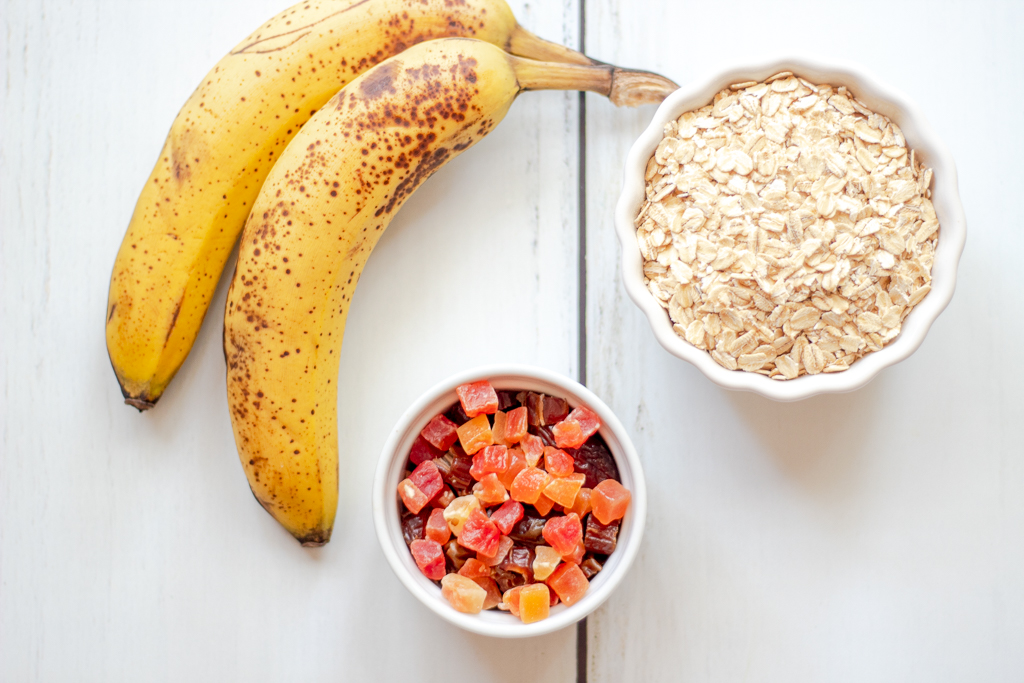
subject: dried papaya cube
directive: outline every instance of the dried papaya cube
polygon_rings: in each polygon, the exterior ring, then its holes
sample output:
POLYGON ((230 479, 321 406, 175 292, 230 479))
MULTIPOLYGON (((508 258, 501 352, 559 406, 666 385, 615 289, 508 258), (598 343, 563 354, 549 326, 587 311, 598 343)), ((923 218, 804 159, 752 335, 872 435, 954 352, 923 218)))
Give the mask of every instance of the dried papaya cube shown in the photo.
POLYGON ((565 420, 572 420, 579 424, 585 440, 597 432, 600 428, 602 423, 599 416, 594 412, 585 406, 581 405, 571 411, 565 420))
POLYGON ((528 466, 523 451, 518 448, 512 448, 508 450, 508 456, 509 464, 507 469, 503 472, 498 474, 499 479, 507 489, 511 487, 512 483, 519 472, 528 466))
POLYGON ((537 581, 543 581, 549 577, 562 560, 560 554, 551 547, 543 545, 538 545, 535 550, 535 558, 532 566, 534 577, 537 581))
POLYGON ((424 530, 425 537, 440 544, 444 544, 448 542, 451 537, 451 531, 444 517, 444 513, 443 509, 434 508, 431 512, 424 530))
POLYGON ((508 500, 509 496, 505 488, 494 473, 488 473, 481 480, 475 484, 472 490, 474 494, 480 502, 483 507, 488 507, 501 504, 508 500))
MULTIPOLYGON (((568 512, 573 512, 579 515, 581 519, 591 512, 591 497, 592 489, 583 486, 578 492, 572 506, 565 511, 568 512)), ((582 473, 576 473, 572 476, 586 476, 582 473)))
POLYGON ((527 407, 519 407, 510 411, 506 414, 503 438, 509 444, 515 444, 520 442, 528 432, 527 407))
POLYGON ((481 511, 481 506, 477 498, 473 495, 469 495, 455 498, 452 502, 443 512, 444 518, 453 534, 458 538, 466 521, 473 511, 481 511))
POLYGON ((413 465, 417 466, 423 462, 431 460, 442 455, 444 451, 439 450, 435 448, 425 439, 421 436, 417 436, 410 450, 409 458, 413 465))
POLYGON ((562 556, 563 561, 574 564, 579 565, 582 561, 586 553, 586 549, 583 540, 580 540, 577 544, 573 552, 562 556))
POLYGON ((484 448, 473 456, 473 465, 471 469, 471 475, 478 480, 482 479, 485 474, 490 473, 502 474, 509 468, 509 459, 507 447, 499 445, 491 445, 484 448))
POLYGON ((491 568, 475 557, 469 557, 462 566, 457 573, 468 578, 486 577, 490 577, 492 572, 491 568))
POLYGON ((487 556, 494 556, 497 552, 501 535, 497 528, 479 508, 471 511, 457 536, 460 545, 487 556))
POLYGON ((430 500, 408 477, 399 483, 398 488, 398 492, 406 508, 414 514, 418 514, 422 509, 430 500))
POLYGON ((513 528, 523 517, 524 513, 523 504, 509 499, 490 515, 491 520, 504 535, 510 534, 513 528))
POLYGON ((568 509, 572 507, 585 479, 585 475, 581 473, 577 473, 562 477, 557 477, 552 479, 547 485, 544 490, 544 495, 556 503, 568 509))
POLYGON ((497 552, 492 556, 489 556, 478 553, 476 558, 489 567, 495 567, 499 565, 504 561, 514 544, 514 543, 508 536, 501 536, 499 540, 497 552))
POLYGON ((498 399, 496 391, 486 379, 476 382, 459 385, 456 390, 460 403, 467 416, 471 418, 483 414, 494 414, 498 408, 498 399))
POLYGON ((623 517, 630 502, 631 496, 630 492, 617 481, 613 479, 606 479, 594 487, 591 496, 592 514, 603 524, 608 524, 623 517))
POLYGON ((482 607, 483 610, 488 610, 498 606, 502 601, 502 594, 498 587, 496 582, 491 577, 476 577, 471 579, 487 592, 482 607))
POLYGON ((577 564, 563 563, 549 577, 546 582, 551 588, 567 606, 571 606, 580 600, 586 592, 590 584, 584 573, 577 564))
POLYGON ((510 492, 513 500, 528 504, 535 504, 540 497, 549 477, 546 472, 535 467, 527 467, 518 474, 513 482, 510 492))
POLYGON ((492 424, 492 433, 495 445, 496 444, 508 447, 509 444, 505 438, 505 434, 507 417, 505 413, 499 410, 494 413, 492 424))
POLYGON ((430 505, 435 508, 444 509, 454 500, 455 496, 449 488, 445 487, 440 494, 430 501, 430 505))
POLYGON ((493 443, 493 436, 491 430, 489 421, 486 415, 481 414, 462 425, 457 428, 457 432, 461 446, 467 455, 473 455, 483 448, 493 443))
POLYGON ((432 499, 444 489, 444 481, 438 469, 432 460, 428 460, 417 466, 409 476, 409 480, 419 488, 428 499, 432 499))
POLYGON ((474 614, 479 613, 482 609, 487 596, 487 591, 473 580, 455 573, 445 575, 441 580, 442 595, 459 612, 474 614))
POLYGON ((457 425, 442 414, 440 414, 431 419, 421 431, 420 435, 435 448, 442 452, 444 452, 451 448, 458 439, 457 430, 457 425))
POLYGON ((547 516, 556 504, 542 492, 537 501, 533 505, 540 515, 547 516))
POLYGON ((563 451, 556 448, 546 447, 544 450, 544 469, 550 474, 555 477, 562 477, 567 476, 573 473, 573 460, 571 456, 563 451))
POLYGON ((542 440, 538 436, 531 434, 526 434, 521 441, 521 447, 525 455, 527 464, 532 467, 536 467, 540 459, 543 454, 545 446, 542 440))
POLYGON ((550 518, 546 522, 542 532, 545 541, 563 556, 572 554, 583 537, 583 531, 580 519, 574 512, 569 514, 550 518))
POLYGON ((444 555, 440 543, 429 539, 419 539, 412 542, 410 546, 412 555, 420 571, 428 578, 432 580, 440 580, 445 574, 445 564, 444 555))
MULTIPOLYGON (((505 592, 502 597, 502 603, 510 613, 517 617, 519 616, 519 596, 523 586, 515 586, 506 591, 505 592)), ((500 604, 498 608, 502 608, 500 604)))
POLYGON ((526 624, 543 620, 549 616, 550 604, 550 595, 548 586, 542 583, 534 583, 522 587, 519 593, 519 617, 526 624))
POLYGON ((585 535, 585 545, 587 550, 594 553, 605 555, 609 555, 615 550, 620 523, 618 519, 606 525, 601 523, 592 513, 587 520, 585 535))
POLYGON ((575 421, 567 418, 555 424, 552 429, 557 448, 577 448, 585 442, 587 437, 583 433, 581 426, 575 421))

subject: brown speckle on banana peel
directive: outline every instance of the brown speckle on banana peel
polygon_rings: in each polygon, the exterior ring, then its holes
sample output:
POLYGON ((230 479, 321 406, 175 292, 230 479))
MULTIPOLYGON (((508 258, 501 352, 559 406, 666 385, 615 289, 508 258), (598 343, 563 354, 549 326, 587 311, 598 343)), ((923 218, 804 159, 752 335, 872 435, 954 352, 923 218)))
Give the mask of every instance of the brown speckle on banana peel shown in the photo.
POLYGON ((336 509, 338 468, 337 403, 339 356, 349 304, 366 260, 393 216, 417 187, 441 166, 485 135, 502 119, 519 90, 508 56, 498 48, 478 41, 449 39, 416 46, 358 78, 319 111, 293 141, 269 175, 246 225, 225 311, 224 341, 230 414, 240 458, 255 496, 264 507, 301 542, 327 542, 336 509))
POLYGON ((467 36, 484 40, 526 57, 584 63, 590 60, 578 53, 539 38, 518 26, 505 0, 352 0, 331 2, 302 2, 277 15, 240 43, 209 72, 176 117, 156 165, 139 198, 112 272, 105 337, 111 362, 128 404, 143 408, 155 404, 192 347, 228 257, 269 170, 308 119, 344 85, 374 65, 421 42, 449 36, 467 36))

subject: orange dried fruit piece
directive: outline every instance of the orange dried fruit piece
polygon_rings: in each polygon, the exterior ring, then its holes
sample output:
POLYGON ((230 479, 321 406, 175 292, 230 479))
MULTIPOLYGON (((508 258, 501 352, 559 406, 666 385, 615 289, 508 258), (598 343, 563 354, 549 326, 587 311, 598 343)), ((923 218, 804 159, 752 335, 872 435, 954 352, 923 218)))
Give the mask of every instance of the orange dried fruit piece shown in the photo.
POLYGON ((573 506, 578 493, 581 489, 586 477, 583 473, 576 473, 563 477, 555 477, 548 483, 543 492, 545 496, 564 508, 569 509, 573 506))
POLYGON ((581 426, 573 420, 566 419, 556 424, 552 427, 552 433, 554 437, 557 448, 576 448, 586 441, 586 437, 583 434, 581 426))
POLYGON ((546 582, 558 596, 567 606, 571 606, 580 600, 589 588, 589 582, 584 573, 577 564, 563 563, 549 577, 546 582))
POLYGON ((471 512, 462 527, 458 536, 459 544, 466 548, 492 558, 497 552, 501 535, 494 523, 480 510, 476 509, 471 512))
POLYGON ((548 618, 550 611, 550 593, 547 585, 540 583, 524 585, 519 592, 519 616, 523 623, 527 624, 536 622, 548 618))
POLYGON ((513 616, 520 617, 519 606, 519 597, 523 586, 515 586, 506 591, 505 592, 502 597, 502 602, 498 609, 502 609, 502 604, 513 616))
POLYGON ((568 476, 574 472, 573 457, 558 448, 546 447, 544 451, 544 469, 553 476, 558 477, 568 476))
POLYGON ((455 537, 459 537, 465 523, 473 511, 481 511, 481 506, 479 500, 473 495, 468 495, 454 499, 450 505, 443 512, 444 518, 455 537))
POLYGON ((496 412, 499 404, 497 394, 492 385, 486 379, 481 381, 460 385, 455 390, 465 414, 471 418, 483 414, 492 414, 496 412))
POLYGON ((510 411, 506 414, 503 437, 506 442, 510 444, 514 444, 518 443, 525 437, 528 432, 527 407, 520 407, 510 411))
POLYGON ((502 594, 495 580, 489 577, 479 577, 471 579, 487 592, 482 607, 483 610, 488 610, 498 606, 502 601, 502 594))
POLYGON ((480 502, 482 506, 487 507, 501 504, 508 500, 509 496, 505 488, 494 473, 489 473, 473 486, 472 492, 480 502))
POLYGON ((513 500, 532 505, 536 503, 548 481, 549 475, 541 469, 534 467, 527 467, 518 474, 512 484, 510 493, 513 500))
POLYGON ((499 445, 491 445, 485 447, 474 455, 472 459, 473 463, 470 472, 475 479, 480 480, 485 474, 490 473, 500 474, 506 471, 509 466, 509 459, 507 447, 499 445))
POLYGON ((489 577, 492 573, 492 569, 484 563, 478 559, 472 557, 467 559, 457 573, 468 578, 489 577))
POLYGON ((555 504, 553 501, 542 492, 537 501, 533 505, 540 515, 546 517, 552 510, 555 504))
POLYGON ((540 581, 547 579, 562 561, 561 555, 557 551, 550 547, 545 545, 538 545, 535 549, 535 557, 532 567, 535 580, 540 581))
POLYGON ((398 493, 407 509, 414 514, 418 514, 429 501, 429 497, 424 494, 408 477, 399 483, 398 488, 398 493))
POLYGON ((576 548, 577 544, 583 540, 583 530, 581 521, 575 513, 550 518, 546 521, 542 533, 544 540, 562 556, 572 555, 576 548))
POLYGON ((613 479, 606 479, 598 484, 592 491, 591 496, 592 513, 601 523, 606 525, 623 517, 631 500, 630 491, 613 479))
POLYGON ((481 553, 477 553, 477 559, 489 567, 495 567, 501 564, 505 559, 514 544, 514 542, 507 536, 500 536, 497 549, 495 554, 491 556, 485 555, 481 553))
POLYGON ((482 611, 487 595, 487 591, 472 579, 453 573, 445 575, 441 580, 442 595, 457 611, 472 614, 476 614, 482 611))
POLYGON ((584 541, 580 540, 573 551, 562 556, 562 560, 566 562, 578 565, 581 564, 586 553, 586 549, 584 541))
MULTIPOLYGON (((577 493, 572 506, 566 509, 566 513, 573 512, 577 514, 581 519, 591 512, 591 497, 592 489, 585 487, 581 487, 577 493)), ((579 476, 585 476, 583 473, 575 473, 579 476)))
POLYGON ((511 445, 506 440, 505 435, 507 416, 503 411, 499 410, 494 413, 492 424, 492 432, 494 443, 498 445, 505 446, 511 445))
POLYGON ((444 544, 448 542, 451 536, 451 531, 444 517, 444 509, 435 508, 431 512, 424 529, 425 537, 440 544, 444 544))
POLYGON ((467 455, 473 455, 485 447, 493 444, 493 436, 488 418, 484 413, 468 421, 457 428, 458 437, 463 449, 467 455))
POLYGON ((520 443, 522 449, 525 455, 527 464, 532 467, 536 466, 544 452, 544 443, 539 437, 532 434, 528 434, 523 437, 520 443))
POLYGON ((508 450, 508 457, 509 463, 507 469, 503 472, 498 474, 498 478, 507 489, 510 488, 516 476, 524 469, 528 466, 523 451, 518 448, 512 448, 508 450))

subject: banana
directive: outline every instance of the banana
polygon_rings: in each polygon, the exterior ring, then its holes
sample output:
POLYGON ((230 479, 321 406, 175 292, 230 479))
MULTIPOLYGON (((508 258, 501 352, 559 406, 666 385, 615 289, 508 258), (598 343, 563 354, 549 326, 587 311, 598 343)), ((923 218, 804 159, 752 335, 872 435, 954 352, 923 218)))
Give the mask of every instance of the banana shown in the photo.
POLYGON ((419 44, 369 70, 339 92, 301 130, 274 165, 258 197, 243 232, 237 263, 226 303, 224 335, 229 410, 239 455, 256 499, 304 545, 321 545, 330 539, 338 495, 337 382, 341 347, 350 301, 366 261, 385 228, 414 190, 428 177, 499 124, 520 91, 536 89, 577 89, 601 92, 619 103, 637 104, 660 101, 677 86, 660 76, 611 67, 556 64, 517 58, 488 43, 467 39, 445 39, 419 44))
POLYGON ((193 344, 230 252, 273 162, 312 114, 359 73, 416 43, 445 36, 474 36, 526 57, 574 63, 591 63, 584 55, 535 36, 519 26, 504 0, 309 0, 284 11, 239 44, 213 68, 177 115, 156 165, 141 194, 114 265, 108 297, 106 331, 108 353, 126 402, 142 411, 153 406, 184 361, 193 344))

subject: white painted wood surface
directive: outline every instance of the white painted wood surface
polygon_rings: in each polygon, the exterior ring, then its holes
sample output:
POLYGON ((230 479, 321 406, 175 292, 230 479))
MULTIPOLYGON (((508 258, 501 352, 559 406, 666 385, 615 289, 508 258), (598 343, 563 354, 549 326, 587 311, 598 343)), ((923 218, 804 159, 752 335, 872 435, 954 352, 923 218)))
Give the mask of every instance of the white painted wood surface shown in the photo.
MULTIPOLYGON (((2 167, 3 265, 3 453, 0 466, 0 681, 448 681, 454 671, 473 671, 484 680, 566 681, 575 677, 576 638, 572 628, 516 646, 466 634, 436 618, 405 591, 386 565, 373 532, 368 493, 380 448, 397 418, 422 391, 455 371, 490 362, 530 362, 573 376, 577 370, 577 94, 533 92, 521 98, 495 132, 428 182, 401 211, 368 263, 350 314, 341 367, 341 499, 333 541, 322 549, 303 549, 256 504, 237 459, 226 408, 221 322, 226 282, 222 284, 193 353, 156 409, 141 415, 123 404, 104 347, 103 318, 110 267, 139 193, 177 110, 212 64, 261 22, 284 8, 279 0, 163 3, 95 0, 83 2, 6 2, 3 9, 4 71, 2 167), (458 325, 461 317, 479 309, 497 332, 486 337, 458 325), (478 282, 460 275, 467 268, 484 276, 478 282)), ((577 45, 578 4, 510 2, 523 25, 548 38, 577 45)))
MULTIPOLYGON (((577 375, 577 96, 559 93, 525 94, 494 134, 429 181, 399 214, 368 265, 352 308, 341 368, 342 499, 334 540, 322 550, 302 550, 254 502, 237 461, 226 410, 219 322, 225 282, 192 355, 156 410, 141 416, 123 405, 105 355, 102 321, 109 270, 136 198, 177 109, 211 65, 253 27, 282 8, 270 0, 166 3, 8 0, 3 9, 0 169, 2 452, 0 456, 0 681, 447 680, 469 670, 477 681, 570 681, 576 676, 574 630, 509 644, 467 635, 436 619, 408 595, 387 568, 372 533, 368 489, 386 431, 422 390, 453 371, 495 360, 533 363, 577 375), (487 345, 438 319, 478 305, 505 326, 487 345), (457 273, 463 263, 485 263, 497 276, 491 288, 467 286, 457 273), (515 286, 527 292, 508 314, 492 301, 515 286)), ((686 3, 585 0, 587 50, 597 58, 660 71, 682 83, 715 68, 719 49, 751 57, 792 47, 828 58, 857 60, 917 101, 956 158, 970 231, 957 294, 918 352, 859 392, 784 405, 721 390, 656 346, 643 318, 622 291, 611 219, 625 153, 654 110, 618 111, 596 96, 587 97, 587 383, 615 409, 630 430, 647 468, 650 508, 644 551, 620 591, 588 621, 588 678, 592 681, 1017 681, 1024 678, 1024 361, 1011 354, 1024 334, 1016 279, 1024 235, 1016 198, 1024 184, 1021 76, 1024 5, 1006 0, 974 3, 880 2, 686 3)), ((511 1, 522 24, 546 37, 578 45, 580 0, 538 3, 511 1)))
POLYGON ((656 345, 645 320, 622 290, 612 218, 625 153, 647 123, 652 111, 616 111, 590 95, 587 102, 588 384, 630 425, 646 469, 650 501, 645 548, 627 583, 589 622, 589 681, 949 681, 1021 682, 1024 675, 1024 360, 1016 351, 1024 330, 1019 292, 1024 228, 1019 207, 1024 139, 1021 131, 1024 6, 1020 2, 765 2, 696 3, 665 0, 644 5, 626 0, 586 0, 586 46, 594 58, 658 70, 683 84, 714 70, 725 53, 733 62, 791 50, 821 58, 859 62, 916 101, 956 159, 969 230, 956 296, 916 354, 855 393, 784 404, 720 389, 656 345))

